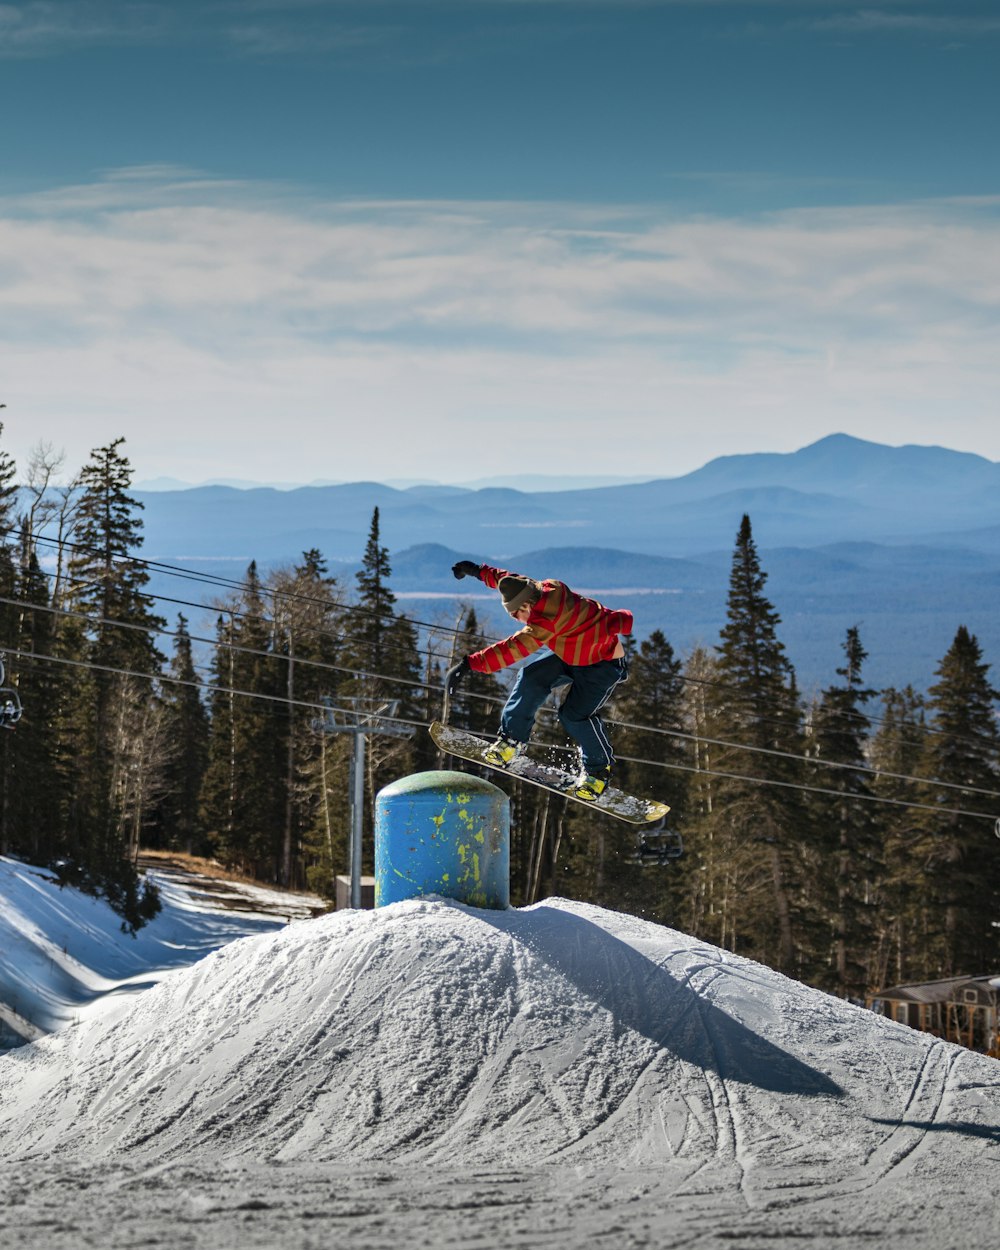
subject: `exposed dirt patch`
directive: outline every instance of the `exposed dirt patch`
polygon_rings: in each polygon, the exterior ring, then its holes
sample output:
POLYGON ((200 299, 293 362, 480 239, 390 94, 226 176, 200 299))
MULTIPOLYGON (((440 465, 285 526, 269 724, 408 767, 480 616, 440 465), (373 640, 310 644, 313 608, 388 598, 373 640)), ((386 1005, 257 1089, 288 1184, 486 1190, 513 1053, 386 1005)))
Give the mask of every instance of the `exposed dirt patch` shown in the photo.
POLYGON ((180 852, 147 850, 140 853, 137 863, 140 870, 152 870, 182 885, 192 896, 233 911, 280 916, 288 920, 323 914, 331 908, 320 896, 285 889, 273 884, 259 881, 229 868, 215 860, 180 852))

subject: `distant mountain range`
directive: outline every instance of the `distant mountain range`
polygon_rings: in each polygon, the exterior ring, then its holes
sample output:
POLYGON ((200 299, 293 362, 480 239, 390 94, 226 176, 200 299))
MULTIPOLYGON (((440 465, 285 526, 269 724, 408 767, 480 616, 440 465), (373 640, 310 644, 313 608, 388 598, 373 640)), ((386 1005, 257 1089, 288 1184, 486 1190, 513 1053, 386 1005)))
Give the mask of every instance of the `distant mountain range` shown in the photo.
MULTIPOLYGON (((569 476, 530 474, 512 474, 478 479, 456 484, 454 489, 480 489, 486 487, 501 487, 527 491, 583 489, 648 481, 648 476, 607 476, 603 475, 569 476)), ((227 486, 239 489, 270 488, 285 491, 310 487, 343 485, 343 482, 319 479, 306 483, 295 483, 275 481, 263 482, 244 479, 214 478, 197 484, 170 477, 160 477, 136 483, 135 489, 142 492, 195 489, 200 486, 227 486)), ((424 479, 385 479, 381 484, 400 490, 421 486, 440 486, 440 483, 424 479)))
POLYGON ((362 552, 373 506, 379 506, 383 539, 390 548, 436 541, 487 555, 518 552, 537 545, 611 547, 649 554, 681 556, 731 544, 743 512, 750 512, 759 544, 813 546, 834 541, 927 542, 934 546, 960 537, 962 544, 996 551, 1000 512, 1000 465, 978 456, 930 446, 893 448, 835 434, 794 453, 722 457, 683 477, 584 489, 519 491, 501 487, 412 486, 405 489, 369 482, 281 490, 207 486, 177 491, 138 492, 146 507, 147 546, 204 555, 241 553, 252 542, 254 555, 263 560, 284 559, 306 546, 319 546, 331 559, 352 560, 362 552))
MULTIPOLYGON (((723 621, 731 552, 742 514, 749 513, 768 577, 768 593, 783 617, 782 634, 805 689, 833 682, 845 630, 858 623, 871 656, 869 678, 874 684, 927 683, 961 623, 979 636, 989 661, 1000 663, 1000 463, 939 447, 891 447, 834 434, 794 453, 725 456, 679 478, 564 490, 355 483, 285 489, 208 486, 176 491, 135 492, 145 505, 146 557, 237 577, 252 557, 263 567, 296 561, 307 548, 320 548, 337 576, 350 579, 364 549, 374 508, 379 507, 381 539, 392 555, 392 587, 409 608, 408 596, 423 596, 422 618, 432 610, 453 621, 456 599, 480 588, 453 580, 449 565, 461 557, 485 560, 541 577, 554 576, 634 607, 639 635, 661 627, 681 654, 697 642, 714 644, 723 621)), ((489 627, 504 630, 492 595, 480 605, 489 627)))

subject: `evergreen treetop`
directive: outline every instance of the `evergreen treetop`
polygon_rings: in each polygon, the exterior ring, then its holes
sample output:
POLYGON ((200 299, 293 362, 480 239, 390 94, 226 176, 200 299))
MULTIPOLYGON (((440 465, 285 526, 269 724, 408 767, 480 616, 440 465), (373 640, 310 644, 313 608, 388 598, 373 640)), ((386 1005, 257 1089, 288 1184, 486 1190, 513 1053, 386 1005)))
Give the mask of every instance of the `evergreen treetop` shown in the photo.
POLYGON ((1000 909, 1000 841, 994 836, 991 819, 996 810, 996 793, 1000 786, 1000 742, 993 705, 996 698, 977 638, 962 624, 937 670, 937 682, 929 689, 930 732, 919 767, 925 780, 919 792, 923 801, 942 810, 917 812, 913 850, 923 871, 915 885, 927 923, 924 937, 925 967, 933 976, 975 975, 996 958, 996 924, 1000 909), (936 783, 969 788, 963 792, 936 783))
POLYGON ((728 705, 733 719, 756 726, 756 736, 762 740, 775 735, 774 717, 788 710, 790 693, 794 702, 794 671, 776 631, 782 619, 764 594, 767 575, 762 569, 754 540, 749 516, 744 513, 738 532, 730 576, 726 623, 720 633, 718 673, 720 682, 729 688, 716 700, 728 705), (769 726, 766 717, 773 718, 769 726))
MULTIPOLYGON (((0 541, 5 540, 14 525, 18 491, 16 461, 4 450, 0 449, 0 541)), ((0 436, 3 432, 4 426, 0 421, 0 436)))
POLYGON ((154 634, 165 622, 153 610, 154 599, 144 590, 150 579, 144 564, 131 556, 142 544, 141 504, 129 494, 132 470, 128 460, 120 451, 125 440, 121 437, 94 451, 80 475, 81 492, 75 518, 74 549, 69 564, 74 608, 94 617, 92 631, 95 642, 95 659, 102 663, 151 671, 163 664, 164 658, 155 646, 154 634))

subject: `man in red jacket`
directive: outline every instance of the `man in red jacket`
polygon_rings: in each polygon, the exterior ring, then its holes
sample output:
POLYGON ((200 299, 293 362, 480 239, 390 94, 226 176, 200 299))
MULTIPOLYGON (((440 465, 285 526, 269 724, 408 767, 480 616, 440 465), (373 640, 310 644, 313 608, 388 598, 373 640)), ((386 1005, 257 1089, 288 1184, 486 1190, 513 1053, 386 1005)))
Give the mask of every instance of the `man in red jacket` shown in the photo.
POLYGON ((490 566, 460 560, 452 569, 455 578, 475 577, 500 593, 504 608, 523 627, 508 638, 463 658, 447 675, 447 688, 451 694, 468 671, 496 672, 546 647, 548 653, 523 666, 501 714, 500 737, 488 748, 485 759, 496 766, 507 767, 517 758, 530 738, 536 714, 550 693, 559 686, 571 686, 558 712, 563 727, 581 748, 583 771, 573 791, 580 799, 597 800, 609 783, 614 757, 599 711, 618 684, 628 679, 621 636, 632 633, 633 614, 626 610, 611 610, 554 580, 537 581, 490 566))

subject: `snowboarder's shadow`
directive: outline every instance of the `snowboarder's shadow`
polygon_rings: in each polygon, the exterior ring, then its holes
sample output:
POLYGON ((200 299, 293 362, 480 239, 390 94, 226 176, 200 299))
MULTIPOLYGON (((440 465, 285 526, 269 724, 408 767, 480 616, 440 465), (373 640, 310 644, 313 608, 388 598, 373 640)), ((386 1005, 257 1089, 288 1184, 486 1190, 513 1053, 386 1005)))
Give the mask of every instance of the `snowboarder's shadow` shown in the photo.
MULTIPOLYGON (((574 913, 547 906, 524 913, 515 912, 495 913, 497 925, 579 989, 587 998, 609 1011, 619 1027, 632 1029, 683 1061, 718 1074, 721 1078, 784 1094, 839 1097, 846 1093, 832 1078, 780 1048, 710 1000, 711 977, 702 978, 702 989, 693 988, 688 978, 680 979, 601 927, 574 913)), ((479 912, 483 920, 492 920, 494 913, 479 912)))

